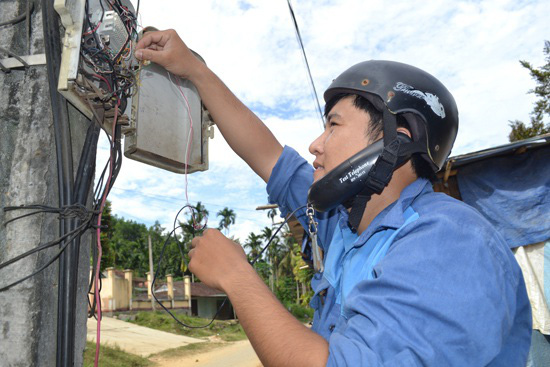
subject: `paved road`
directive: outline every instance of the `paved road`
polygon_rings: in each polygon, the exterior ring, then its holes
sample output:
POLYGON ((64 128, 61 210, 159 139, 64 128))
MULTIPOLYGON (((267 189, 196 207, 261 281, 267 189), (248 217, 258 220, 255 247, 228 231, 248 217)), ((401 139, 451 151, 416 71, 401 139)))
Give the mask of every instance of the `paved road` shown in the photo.
MULTIPOLYGON (((192 343, 205 342, 204 340, 173 334, 144 327, 127 322, 108 317, 103 317, 101 324, 101 329, 100 340, 101 344, 118 345, 121 349, 130 353, 145 357, 165 350, 182 346, 192 343)), ((95 342, 97 322, 92 318, 87 321, 87 339, 95 342)))

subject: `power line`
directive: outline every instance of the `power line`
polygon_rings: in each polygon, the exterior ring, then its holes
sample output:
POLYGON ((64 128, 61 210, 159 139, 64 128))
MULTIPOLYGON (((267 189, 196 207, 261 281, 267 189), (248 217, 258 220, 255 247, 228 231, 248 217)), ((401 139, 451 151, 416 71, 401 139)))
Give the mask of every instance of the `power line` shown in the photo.
POLYGON ((290 0, 287 0, 288 5, 295 29, 298 41, 301 48, 302 52, 305 62, 309 78, 313 91, 313 96, 316 103, 319 114, 321 121, 321 126, 325 125, 324 124, 324 119, 321 107, 319 103, 318 95, 316 89, 312 76, 308 60, 306 54, 304 46, 295 15, 294 11, 291 4, 290 0))
MULTIPOLYGON (((122 191, 132 193, 137 193, 142 196, 155 199, 161 201, 174 204, 174 201, 182 200, 182 197, 177 197, 162 195, 161 197, 160 195, 148 194, 136 189, 126 189, 117 187, 113 187, 113 190, 118 191, 122 191)), ((229 207, 228 205, 224 205, 216 204, 200 201, 202 204, 222 208, 229 207)), ((242 211, 245 211, 257 213, 256 209, 248 209, 236 207, 231 206, 231 209, 242 211)))

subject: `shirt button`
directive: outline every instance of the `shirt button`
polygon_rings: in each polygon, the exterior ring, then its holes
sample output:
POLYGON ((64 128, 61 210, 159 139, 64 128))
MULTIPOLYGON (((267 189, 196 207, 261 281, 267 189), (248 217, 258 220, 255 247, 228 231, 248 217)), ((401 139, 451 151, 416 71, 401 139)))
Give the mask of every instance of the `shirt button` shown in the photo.
POLYGON ((334 331, 335 325, 333 324, 329 326, 329 331, 332 332, 333 332, 333 329, 334 331))

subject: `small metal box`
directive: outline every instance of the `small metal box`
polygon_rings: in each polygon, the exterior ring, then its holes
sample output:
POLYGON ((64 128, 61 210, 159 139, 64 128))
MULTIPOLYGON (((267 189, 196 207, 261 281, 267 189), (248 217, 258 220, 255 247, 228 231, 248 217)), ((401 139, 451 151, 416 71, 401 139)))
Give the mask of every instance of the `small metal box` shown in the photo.
POLYGON ((132 106, 130 122, 130 126, 122 131, 125 135, 124 152, 125 156, 132 159, 177 173, 204 171, 208 169, 208 138, 213 136, 212 122, 208 113, 204 108, 196 88, 190 81, 171 75, 162 67, 153 63, 140 68, 138 76, 138 86, 137 94, 132 97, 132 106), (186 96, 187 104, 181 93, 186 96))

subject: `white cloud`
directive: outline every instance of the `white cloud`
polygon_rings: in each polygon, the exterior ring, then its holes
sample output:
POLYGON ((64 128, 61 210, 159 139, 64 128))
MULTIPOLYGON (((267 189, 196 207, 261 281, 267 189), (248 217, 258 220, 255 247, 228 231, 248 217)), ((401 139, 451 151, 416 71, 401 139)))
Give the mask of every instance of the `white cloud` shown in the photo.
MULTIPOLYGON (((369 59, 389 59, 413 64, 437 76, 453 92, 459 107, 461 124, 453 155, 507 143, 508 121, 516 119, 527 120, 534 98, 526 92, 535 85, 517 60, 526 59, 537 65, 544 64, 542 50, 547 29, 546 14, 550 14, 550 1, 519 2, 510 0, 413 2, 401 0, 392 2, 355 0, 321 1, 293 1, 313 75, 321 101, 323 92, 337 75, 353 64, 369 59)), ((202 55, 207 63, 246 104, 265 122, 282 144, 293 146, 309 161, 308 145, 320 132, 319 118, 312 100, 308 78, 285 1, 262 0, 250 2, 164 0, 161 7, 158 2, 143 1, 140 8, 143 25, 153 25, 160 29, 175 28, 189 46, 202 55)), ((251 230, 258 232, 269 222, 264 212, 255 212, 254 207, 268 202, 264 184, 231 150, 216 130, 216 138, 210 142, 210 171, 189 175, 188 195, 191 202, 204 201, 211 213, 211 222, 218 222, 214 214, 225 206, 235 208, 238 220, 234 230, 243 240, 251 230)), ((184 177, 154 168, 126 159, 112 195, 114 213, 149 222, 157 219, 162 223, 171 223, 171 218, 185 202, 184 177)), ((99 150, 100 162, 105 162, 107 151, 99 150)))

